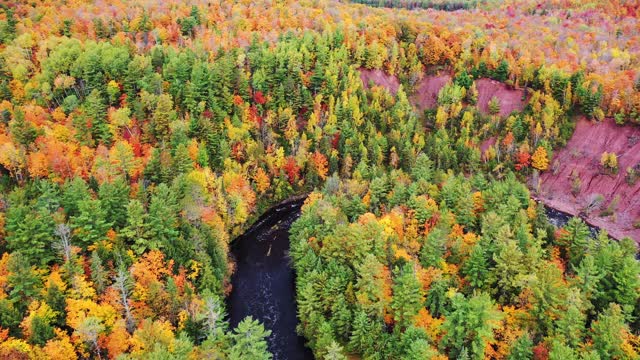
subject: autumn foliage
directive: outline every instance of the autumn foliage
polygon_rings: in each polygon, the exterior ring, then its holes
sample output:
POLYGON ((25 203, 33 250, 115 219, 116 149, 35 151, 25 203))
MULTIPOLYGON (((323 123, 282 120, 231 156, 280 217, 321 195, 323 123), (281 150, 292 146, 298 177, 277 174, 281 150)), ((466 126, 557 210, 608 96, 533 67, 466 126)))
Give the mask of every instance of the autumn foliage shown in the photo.
MULTIPOLYGON (((250 318, 229 330, 223 303, 235 265, 229 255, 230 243, 270 206, 295 195, 311 193, 291 231, 291 258, 298 275, 296 291, 300 329, 317 358, 443 359, 447 358, 638 358, 638 265, 630 242, 611 242, 603 232, 595 242, 584 224, 574 219, 555 233, 523 184, 531 173, 549 170, 553 152, 571 136, 576 114, 597 121, 612 117, 619 124, 640 123, 638 8, 630 2, 545 0, 471 1, 385 1, 370 5, 436 8, 429 11, 371 7, 346 1, 227 1, 188 4, 179 0, 86 2, 33 1, 0 3, 0 359, 161 358, 268 359, 269 330, 250 318), (365 71, 373 84, 361 83, 365 71), (420 97, 431 106, 417 107, 420 97)), ((601 166, 613 175, 617 172, 617 154, 603 153, 601 166)))

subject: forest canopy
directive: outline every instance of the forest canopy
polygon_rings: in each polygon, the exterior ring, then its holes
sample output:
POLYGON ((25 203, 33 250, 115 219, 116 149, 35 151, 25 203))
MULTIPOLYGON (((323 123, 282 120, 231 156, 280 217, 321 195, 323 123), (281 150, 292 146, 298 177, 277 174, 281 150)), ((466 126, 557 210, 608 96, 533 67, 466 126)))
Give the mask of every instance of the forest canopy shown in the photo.
MULTIPOLYGON (((233 330, 228 325, 224 301, 235 265, 229 256, 229 244, 270 206, 296 195, 309 194, 300 217, 291 228, 291 258, 297 274, 296 291, 299 330, 318 359, 635 359, 640 357, 640 271, 633 239, 609 239, 605 230, 593 237, 585 223, 576 218, 559 229, 548 223, 543 206, 530 198, 538 189, 540 175, 560 167, 553 155, 568 142, 579 118, 636 126, 640 121, 640 42, 636 7, 623 1, 574 2, 570 1, 432 2, 443 6, 380 8, 338 1, 164 1, 60 2, 46 1, 1 3, 0 28, 0 359, 152 359, 271 359, 266 342, 271 332, 255 319, 246 318, 233 330)), ((608 175, 618 174, 618 157, 608 151, 600 166, 608 175)))

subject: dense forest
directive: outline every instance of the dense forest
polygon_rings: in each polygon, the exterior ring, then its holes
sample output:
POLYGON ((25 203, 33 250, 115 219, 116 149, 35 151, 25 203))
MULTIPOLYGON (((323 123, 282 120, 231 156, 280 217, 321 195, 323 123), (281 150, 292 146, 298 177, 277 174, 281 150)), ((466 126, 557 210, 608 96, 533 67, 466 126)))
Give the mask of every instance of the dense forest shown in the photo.
MULTIPOLYGON (((296 274, 299 329, 317 359, 640 359, 640 270, 635 239, 611 239, 603 229, 594 239, 584 222, 576 218, 560 229, 548 224, 543 206, 532 199, 542 174, 562 167, 553 156, 572 136, 578 118, 635 126, 640 122, 640 37, 635 6, 626 1, 541 1, 474 2, 470 9, 451 12, 444 6, 426 10, 388 9, 337 1, 66 1, 3 2, 0 29, 0 359, 271 359, 266 344, 270 331, 252 317, 229 329, 224 302, 235 266, 229 255, 230 242, 272 205, 296 195, 309 194, 300 217, 291 228, 291 257, 296 274), (446 76, 447 82, 435 92, 433 104, 418 104, 423 82, 434 76, 446 76), (524 106, 511 109, 500 95, 487 96, 487 86, 518 95, 524 106), (397 77, 397 90, 361 78, 370 73, 397 77)), ((638 180, 635 168, 619 169, 616 152, 606 152, 597 166, 604 173, 638 180)), ((472 3, 435 1, 439 4, 472 3)))

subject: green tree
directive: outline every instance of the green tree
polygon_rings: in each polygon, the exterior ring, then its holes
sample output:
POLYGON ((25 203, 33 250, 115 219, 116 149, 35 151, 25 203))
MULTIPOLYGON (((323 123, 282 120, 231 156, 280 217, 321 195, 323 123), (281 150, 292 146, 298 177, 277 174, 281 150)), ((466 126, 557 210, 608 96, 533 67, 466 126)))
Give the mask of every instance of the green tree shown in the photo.
POLYGON ((49 319, 39 316, 34 316, 30 324, 31 328, 31 334, 29 338, 29 342, 36 345, 43 346, 51 339, 55 336, 54 331, 54 327, 50 323, 49 319))
POLYGON ((106 288, 108 284, 108 273, 103 264, 102 260, 96 251, 91 252, 91 267, 90 265, 91 273, 91 279, 98 294, 102 294, 102 293, 106 288))
POLYGON ((457 221, 468 229, 472 229, 474 226, 475 220, 471 187, 469 182, 462 176, 450 176, 443 186, 440 195, 446 207, 454 213, 457 221))
POLYGON ((170 153, 165 149, 154 148, 152 151, 151 156, 145 168, 144 172, 145 178, 157 184, 169 182, 172 178, 172 159, 170 153))
POLYGON ((593 333, 592 338, 594 347, 602 359, 620 359, 627 358, 626 354, 622 347, 625 340, 623 335, 628 332, 628 327, 625 323, 621 307, 617 304, 611 303, 608 308, 601 313, 591 327, 593 333))
POLYGON ((417 360, 430 359, 434 358, 439 355, 440 355, 438 351, 430 345, 428 341, 424 339, 418 339, 410 344, 406 352, 404 359, 409 360, 417 360))
POLYGON ((24 190, 20 189, 11 193, 9 197, 9 206, 5 215, 6 219, 5 229, 7 234, 6 241, 8 249, 16 252, 20 252, 28 262, 34 264, 47 265, 53 258, 53 254, 50 247, 53 242, 55 225, 51 213, 44 208, 36 209, 26 204, 25 194, 24 190))
MULTIPOLYGON (((45 293, 43 299, 49 307, 53 310, 54 316, 52 320, 51 324, 57 327, 61 327, 65 325, 66 315, 66 298, 64 292, 60 289, 58 285, 52 282, 47 288, 45 293)), ((1 305, 0 307, 0 313, 2 313, 1 305)))
POLYGON ((7 278, 7 283, 9 287, 9 299, 20 313, 24 312, 29 304, 40 292, 42 288, 42 280, 35 266, 29 264, 29 260, 19 253, 11 253, 7 267, 9 274, 7 278))
POLYGON ((357 267, 358 273, 358 279, 355 287, 356 291, 356 295, 359 300, 360 307, 369 314, 377 317, 382 318, 387 301, 383 293, 385 280, 383 276, 384 272, 383 265, 370 253, 365 259, 362 264, 357 267))
POLYGON ((81 201, 90 197, 89 187, 84 180, 80 177, 75 177, 70 181, 66 182, 63 187, 63 192, 61 200, 61 204, 67 216, 70 217, 77 216, 79 213, 78 205, 81 201))
POLYGON ((450 283, 448 278, 443 278, 437 280, 433 282, 427 294, 426 299, 426 307, 434 317, 439 317, 442 315, 447 313, 450 308, 451 302, 449 298, 447 293, 450 287, 450 283))
POLYGON ((402 269, 397 271, 398 275, 394 282, 393 289, 393 298, 391 304, 394 314, 394 319, 404 328, 410 325, 420 309, 424 307, 424 300, 421 291, 421 284, 416 277, 413 265, 408 263, 403 266, 402 269))
POLYGON ((136 199, 130 199, 126 208, 127 214, 126 218, 127 222, 124 228, 120 231, 119 235, 124 238, 127 243, 132 245, 131 246, 137 254, 142 254, 147 248, 147 230, 148 226, 147 221, 147 215, 141 202, 136 199))
POLYGON ((107 122, 107 108, 102 94, 99 90, 93 89, 86 99, 83 106, 86 115, 91 124, 90 131, 93 139, 101 142, 107 145, 111 143, 112 135, 107 122))
POLYGON ((576 356, 576 352, 569 346, 560 340, 558 339, 553 339, 551 342, 551 348, 548 355, 548 360, 577 360, 580 359, 576 356))
POLYGON ((518 246, 515 240, 509 239, 510 235, 510 231, 507 226, 500 229, 499 234, 507 236, 507 240, 498 245, 498 249, 494 256, 495 265, 491 271, 491 280, 495 285, 493 289, 500 300, 505 303, 511 302, 519 295, 523 285, 523 280, 524 276, 530 274, 524 263, 524 255, 518 246))
POLYGON ((567 288, 564 282, 562 271, 557 267, 552 265, 542 267, 536 272, 535 277, 530 285, 530 288, 533 295, 532 301, 532 308, 529 313, 534 317, 539 336, 540 335, 548 334, 553 326, 553 322, 558 318, 561 311, 561 307, 565 304, 567 296, 567 288))
POLYGON ((481 241, 473 247, 469 258, 463 265, 463 272, 473 287, 478 288, 482 288, 486 284, 489 272, 488 265, 488 259, 485 253, 484 245, 481 241))
POLYGON ((14 141, 26 147, 33 143, 39 134, 38 129, 30 122, 25 119, 24 112, 20 108, 16 108, 13 114, 13 120, 9 124, 9 129, 14 141))
POLYGON ((148 234, 147 249, 166 249, 173 246, 175 241, 181 233, 178 230, 178 219, 177 215, 178 207, 177 200, 172 190, 164 183, 158 185, 149 205, 148 222, 148 234))
POLYGON ((507 80, 508 79, 509 71, 509 67, 507 61, 503 59, 493 73, 493 78, 496 80, 503 82, 507 80))
POLYGON ((568 233, 561 243, 567 250, 569 262, 573 267, 577 266, 583 258, 588 247, 590 233, 588 227, 580 218, 572 217, 564 228, 568 233))
POLYGON ((378 320, 373 320, 363 311, 358 311, 355 316, 353 326, 353 330, 350 337, 348 346, 350 350, 361 354, 366 355, 375 353, 380 345, 378 341, 382 331, 381 324, 378 320))
POLYGON ((556 327, 555 334, 562 338, 567 345, 574 349, 577 349, 579 345, 583 343, 583 335, 586 322, 586 317, 574 303, 573 303, 568 306, 566 311, 562 314, 560 318, 555 324, 556 327))
POLYGON ((14 9, 9 7, 2 7, 6 15, 6 21, 0 24, 0 43, 8 44, 12 40, 16 37, 17 32, 16 30, 16 26, 18 22, 14 14, 14 9))
POLYGON ((102 240, 106 239, 107 231, 111 228, 112 224, 107 221, 107 211, 102 205, 101 201, 97 199, 88 199, 80 201, 79 206, 79 215, 71 218, 71 226, 74 230, 74 235, 78 243, 82 245, 85 248, 102 240))
POLYGON ((434 172, 434 167, 433 163, 426 154, 422 153, 416 159, 416 163, 412 170, 412 174, 413 178, 417 181, 424 180, 428 182, 433 180, 434 172))
POLYGON ((454 82, 457 85, 463 87, 468 90, 471 86, 473 83, 473 79, 471 78, 466 70, 464 70, 461 72, 455 77, 454 82))
POLYGON ((322 322, 318 328, 317 334, 312 342, 314 345, 316 358, 326 358, 328 348, 334 343, 336 343, 334 333, 332 327, 330 323, 326 321, 322 321, 322 322))
POLYGON ((333 341, 332 341, 330 345, 326 348, 325 354, 323 358, 325 360, 347 360, 347 358, 344 354, 344 351, 342 347, 337 342, 333 341))
POLYGON ((580 107, 582 113, 589 117, 589 118, 593 118, 596 110, 600 104, 602 99, 603 93, 602 86, 598 86, 597 90, 593 91, 595 90, 591 87, 582 86, 578 87, 576 93, 580 107))
POLYGON ((170 95, 166 94, 161 94, 158 98, 156 108, 153 114, 152 123, 154 134, 159 141, 166 142, 169 140, 171 132, 170 125, 175 117, 175 112, 173 109, 173 102, 170 95))
POLYGON ((640 296, 640 266, 637 260, 630 256, 625 256, 622 260, 619 266, 615 267, 612 276, 615 286, 611 293, 613 301, 620 304, 625 314, 630 314, 637 303, 640 296))
POLYGON ((332 312, 331 322, 333 327, 336 331, 336 334, 347 340, 348 335, 350 332, 352 325, 353 315, 351 310, 350 305, 343 294, 338 294, 331 308, 332 312))
POLYGON ((509 360, 528 360, 533 358, 533 342, 529 334, 525 333, 518 338, 510 347, 510 352, 507 358, 509 360))
POLYGON ((583 297, 583 304, 586 310, 590 312, 594 309, 594 302, 600 294, 599 284, 604 275, 591 254, 586 254, 585 256, 577 268, 575 268, 575 282, 576 286, 580 291, 580 293, 583 297))
POLYGON ((493 115, 497 115, 500 113, 501 107, 501 103, 499 98, 495 96, 490 99, 490 100, 488 104, 488 109, 490 114, 493 115))
POLYGON ((460 355, 465 348, 470 349, 470 357, 473 359, 483 359, 485 350, 486 343, 494 338, 493 330, 498 327, 498 323, 501 318, 501 314, 495 307, 490 297, 484 293, 473 295, 470 299, 466 299, 462 294, 456 294, 453 299, 453 309, 446 319, 442 326, 445 332, 445 334, 442 340, 442 345, 448 350, 450 355, 455 357, 460 355))
POLYGON ((127 204, 129 196, 129 186, 124 179, 124 178, 120 177, 111 182, 105 182, 100 185, 98 196, 106 213, 106 220, 118 229, 125 225, 127 216, 125 204, 127 204))
POLYGON ((249 316, 239 323, 231 337, 233 344, 229 351, 229 360, 270 360, 273 356, 268 351, 266 339, 271 335, 271 330, 265 330, 263 325, 249 316))
POLYGON ((174 170, 176 174, 180 174, 187 173, 193 169, 193 162, 189 154, 187 147, 183 144, 179 144, 175 151, 175 155, 173 161, 174 170))
POLYGON ((147 81, 152 74, 151 58, 149 56, 137 55, 128 63, 125 73, 125 77, 123 83, 123 88, 129 99, 134 99, 141 89, 147 89, 148 86, 147 81))

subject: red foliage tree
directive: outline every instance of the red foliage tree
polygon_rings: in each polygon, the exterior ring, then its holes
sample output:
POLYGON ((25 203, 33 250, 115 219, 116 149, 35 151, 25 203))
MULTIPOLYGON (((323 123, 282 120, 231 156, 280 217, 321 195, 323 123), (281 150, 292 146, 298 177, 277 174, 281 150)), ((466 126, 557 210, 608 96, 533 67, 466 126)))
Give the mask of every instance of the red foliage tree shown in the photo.
POLYGON ((519 171, 530 166, 531 160, 531 156, 529 153, 525 152, 518 152, 515 157, 516 159, 515 164, 514 168, 518 171, 519 171))
POLYGON ((296 182, 299 177, 300 168, 296 163, 295 159, 291 156, 287 158, 286 162, 283 167, 289 181, 292 185, 296 182))

